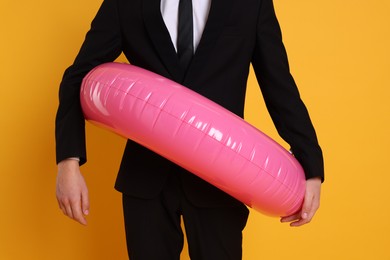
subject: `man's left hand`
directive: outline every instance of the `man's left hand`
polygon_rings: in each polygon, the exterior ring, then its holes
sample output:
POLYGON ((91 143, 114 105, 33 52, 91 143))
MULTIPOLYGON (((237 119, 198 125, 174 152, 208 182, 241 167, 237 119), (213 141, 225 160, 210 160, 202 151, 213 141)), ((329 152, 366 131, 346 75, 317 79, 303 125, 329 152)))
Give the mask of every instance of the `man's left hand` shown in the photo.
POLYGON ((280 218, 282 223, 286 222, 290 222, 290 226, 295 227, 301 226, 310 222, 315 214, 319 207, 320 203, 321 183, 322 183, 320 178, 311 178, 306 181, 306 190, 303 205, 300 211, 292 215, 280 218))

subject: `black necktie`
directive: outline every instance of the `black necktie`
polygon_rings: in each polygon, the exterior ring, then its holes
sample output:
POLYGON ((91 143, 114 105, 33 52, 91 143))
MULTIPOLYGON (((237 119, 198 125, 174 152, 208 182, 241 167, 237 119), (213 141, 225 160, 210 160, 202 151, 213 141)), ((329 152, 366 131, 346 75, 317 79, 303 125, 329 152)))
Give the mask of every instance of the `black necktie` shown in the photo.
POLYGON ((193 54, 193 23, 192 4, 192 0, 180 0, 179 4, 178 25, 177 51, 180 64, 183 70, 186 70, 192 58, 193 54))

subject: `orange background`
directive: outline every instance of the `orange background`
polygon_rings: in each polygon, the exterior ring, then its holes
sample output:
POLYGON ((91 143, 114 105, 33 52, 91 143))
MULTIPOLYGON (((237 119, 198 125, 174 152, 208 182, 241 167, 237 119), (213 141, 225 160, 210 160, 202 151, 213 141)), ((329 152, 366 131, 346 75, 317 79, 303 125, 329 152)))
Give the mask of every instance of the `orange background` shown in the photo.
MULTIPOLYGON (((244 259, 311 259, 363 259, 390 260, 390 203, 388 163, 390 140, 390 80, 389 76, 390 62, 390 4, 389 0, 357 1, 348 0, 312 1, 301 0, 291 1, 275 0, 276 10, 283 30, 284 40, 289 54, 291 68, 317 130, 319 139, 324 151, 327 179, 323 187, 321 208, 313 222, 305 227, 294 229, 279 223, 277 219, 267 217, 252 211, 244 236, 244 259)), ((126 253, 120 196, 112 187, 125 141, 121 137, 87 124, 89 163, 81 168, 88 182, 91 198, 91 214, 88 218, 89 224, 86 228, 64 217, 58 208, 55 197, 54 118, 57 106, 58 86, 65 68, 72 63, 91 21, 102 0, 66 1, 22 1, 0 0, 0 95, 1 99, 0 158, 0 259, 14 260, 27 259, 126 259, 126 253)), ((246 111, 246 119, 283 144, 277 135, 266 111, 253 74, 250 78, 246 111)), ((183 251, 183 259, 189 259, 185 247, 183 251)))

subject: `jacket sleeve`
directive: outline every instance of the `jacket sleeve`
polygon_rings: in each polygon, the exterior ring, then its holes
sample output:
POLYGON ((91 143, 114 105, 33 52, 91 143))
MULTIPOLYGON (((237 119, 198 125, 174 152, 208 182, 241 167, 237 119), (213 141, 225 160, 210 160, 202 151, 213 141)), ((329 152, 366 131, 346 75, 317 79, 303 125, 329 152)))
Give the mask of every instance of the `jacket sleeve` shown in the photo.
POLYGON ((59 92, 59 104, 55 120, 56 158, 57 163, 69 157, 80 157, 80 165, 86 162, 85 124, 80 102, 80 88, 82 80, 88 72, 99 64, 115 60, 121 54, 121 38, 119 21, 116 0, 105 0, 102 4, 91 24, 91 27, 87 34, 80 50, 74 62, 70 67, 66 69, 61 82, 59 92))
POLYGON ((319 177, 324 181, 324 169, 322 152, 317 139, 316 134, 307 110, 300 96, 298 89, 290 72, 287 55, 282 40, 282 36, 279 24, 276 17, 272 0, 263 0, 260 10, 258 19, 256 45, 252 60, 253 67, 257 78, 268 110, 280 136, 290 145, 293 153, 302 166, 305 172, 306 178, 319 177))

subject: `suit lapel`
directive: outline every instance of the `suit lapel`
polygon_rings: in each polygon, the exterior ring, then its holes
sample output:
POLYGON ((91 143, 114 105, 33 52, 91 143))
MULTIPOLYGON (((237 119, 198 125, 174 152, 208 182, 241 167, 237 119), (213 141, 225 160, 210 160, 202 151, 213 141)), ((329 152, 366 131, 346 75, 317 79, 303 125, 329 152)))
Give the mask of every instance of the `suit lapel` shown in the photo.
POLYGON ((142 0, 142 7, 144 23, 150 37, 157 52, 166 68, 171 75, 173 80, 177 81, 181 81, 183 77, 182 72, 180 69, 177 55, 169 34, 161 14, 160 5, 160 0, 142 0))

